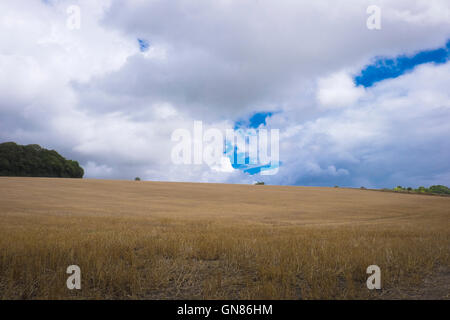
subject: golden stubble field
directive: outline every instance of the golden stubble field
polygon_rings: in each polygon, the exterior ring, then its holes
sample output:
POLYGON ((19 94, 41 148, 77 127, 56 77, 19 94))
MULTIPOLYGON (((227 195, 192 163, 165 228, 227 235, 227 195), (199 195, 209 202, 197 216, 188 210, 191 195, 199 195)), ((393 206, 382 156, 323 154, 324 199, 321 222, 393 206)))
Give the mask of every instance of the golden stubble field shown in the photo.
POLYGON ((446 197, 391 193, 352 189, 121 181, 29 178, 2 178, 0 182, 0 299, 384 299, 449 298, 450 198, 446 197), (81 269, 82 290, 68 290, 66 286, 66 267, 77 264, 81 269), (373 263, 381 268, 382 290, 368 290, 366 268, 373 263))

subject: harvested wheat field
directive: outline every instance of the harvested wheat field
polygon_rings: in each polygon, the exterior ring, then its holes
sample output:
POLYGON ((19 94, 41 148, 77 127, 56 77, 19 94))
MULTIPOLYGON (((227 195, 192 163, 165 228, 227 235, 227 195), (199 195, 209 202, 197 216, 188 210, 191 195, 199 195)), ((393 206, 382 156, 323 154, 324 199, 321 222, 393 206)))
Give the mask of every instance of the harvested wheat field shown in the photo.
POLYGON ((450 197, 403 194, 352 189, 152 182, 30 178, 0 178, 0 299, 394 299, 449 299, 450 197), (66 269, 70 264, 81 267, 82 290, 68 290, 66 269), (374 264, 381 268, 382 290, 368 290, 366 268, 374 264))

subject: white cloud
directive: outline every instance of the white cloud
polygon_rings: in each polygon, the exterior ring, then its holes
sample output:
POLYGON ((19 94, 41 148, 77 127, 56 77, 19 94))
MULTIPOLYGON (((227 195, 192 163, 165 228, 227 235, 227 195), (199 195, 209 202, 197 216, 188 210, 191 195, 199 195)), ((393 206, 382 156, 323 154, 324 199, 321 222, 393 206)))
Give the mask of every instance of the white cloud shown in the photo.
POLYGON ((113 169, 112 168, 105 165, 99 165, 94 162, 90 161, 88 161, 84 169, 86 172, 85 178, 110 178, 113 173, 113 169))
POLYGON ((321 106, 329 108, 335 108, 349 106, 357 102, 364 94, 364 87, 356 87, 350 75, 344 72, 338 72, 324 78, 320 78, 318 81, 318 90, 317 97, 321 106))
POLYGON ((215 165, 211 166, 211 169, 220 172, 232 172, 236 170, 231 166, 231 161, 229 158, 225 157, 224 157, 220 159, 222 160, 221 161, 220 165, 215 165))

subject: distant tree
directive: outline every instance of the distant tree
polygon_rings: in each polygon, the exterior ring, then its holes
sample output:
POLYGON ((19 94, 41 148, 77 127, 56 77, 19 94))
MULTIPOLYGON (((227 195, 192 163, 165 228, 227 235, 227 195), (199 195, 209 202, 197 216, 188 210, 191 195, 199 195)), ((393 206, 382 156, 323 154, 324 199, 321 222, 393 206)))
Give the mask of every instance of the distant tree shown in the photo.
POLYGON ((266 183, 262 182, 257 182, 253 185, 263 185, 266 183))
POLYGON ((82 178, 84 174, 84 170, 80 166, 77 161, 67 160, 55 151, 45 149, 36 144, 26 145, 19 145, 13 142, 0 143, 0 176, 18 176, 41 177, 55 177, 78 178, 82 178))
POLYGON ((427 188, 423 187, 425 186, 421 186, 417 189, 416 190, 417 192, 422 193, 426 193, 428 192, 427 188))
POLYGON ((366 188, 367 187, 362 186, 359 188, 365 190, 366 188))
POLYGON ((140 177, 137 177, 133 180, 137 181, 141 181, 140 177))
POLYGON ((450 188, 447 187, 443 185, 434 185, 429 187, 429 192, 439 194, 450 194, 450 188))
POLYGON ((413 189, 410 187, 407 188, 408 191, 412 191, 413 189))

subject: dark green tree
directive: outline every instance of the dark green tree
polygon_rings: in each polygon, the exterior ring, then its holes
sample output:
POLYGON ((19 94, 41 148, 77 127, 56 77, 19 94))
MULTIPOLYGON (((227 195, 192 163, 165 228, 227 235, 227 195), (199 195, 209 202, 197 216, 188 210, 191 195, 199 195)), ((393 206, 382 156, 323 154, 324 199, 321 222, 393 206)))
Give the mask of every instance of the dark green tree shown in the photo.
POLYGON ((429 187, 429 191, 432 193, 443 194, 450 194, 450 188, 447 187, 443 185, 434 185, 429 187))
POLYGON ((27 145, 19 145, 13 142, 0 143, 0 176, 17 176, 40 177, 54 177, 77 178, 83 178, 84 171, 77 161, 67 160, 54 150, 47 150, 35 144, 27 145))

